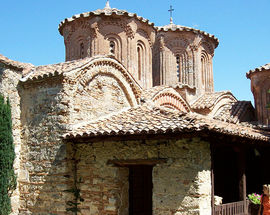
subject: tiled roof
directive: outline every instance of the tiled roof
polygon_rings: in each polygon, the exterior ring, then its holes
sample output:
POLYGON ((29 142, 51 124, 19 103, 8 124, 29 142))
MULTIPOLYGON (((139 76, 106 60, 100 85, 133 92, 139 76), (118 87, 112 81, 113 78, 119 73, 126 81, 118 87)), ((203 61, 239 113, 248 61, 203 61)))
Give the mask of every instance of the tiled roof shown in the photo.
POLYGON ((148 89, 143 90, 142 95, 141 94, 142 99, 146 100, 150 100, 154 98, 154 96, 160 92, 161 91, 168 88, 172 88, 169 86, 154 86, 156 87, 152 87, 148 89))
MULTIPOLYGON (((228 95, 234 97, 230 91, 223 91, 219 92, 207 93, 198 98, 192 105, 191 103, 191 108, 196 110, 201 109, 211 108, 217 101, 221 96, 228 95)), ((235 100, 236 102, 236 99, 235 100)))
MULTIPOLYGON (((236 102, 232 102, 227 104, 223 106, 222 107, 218 114, 214 116, 214 120, 215 119, 232 123, 237 123, 245 121, 247 119, 244 119, 246 113, 252 111, 251 115, 255 114, 253 113, 254 109, 250 101, 238 101, 236 102)), ((250 119, 253 120, 255 119, 250 119)))
POLYGON ((215 36, 204 31, 203 31, 189 27, 184 26, 180 25, 172 24, 168 24, 170 25, 160 26, 155 28, 159 31, 190 31, 198 34, 198 33, 202 35, 204 35, 215 41, 216 45, 216 47, 218 46, 219 42, 218 38, 215 37, 215 36))
POLYGON ((97 59, 102 58, 106 61, 105 57, 106 58, 111 56, 108 55, 106 56, 102 56, 88 57, 81 59, 54 64, 41 66, 33 67, 33 68, 30 73, 27 74, 23 77, 21 81, 24 82, 28 80, 33 80, 40 79, 65 73, 71 71, 81 68, 89 63, 93 60, 97 59))
MULTIPOLYGON (((116 8, 106 8, 106 7, 103 9, 98 9, 94 11, 88 12, 83 13, 75 15, 70 18, 67 18, 60 23, 59 26, 59 31, 62 36, 63 34, 63 27, 68 23, 72 22, 77 19, 82 18, 87 18, 87 17, 103 15, 108 16, 114 15, 121 16, 134 17, 140 21, 154 27, 154 23, 150 22, 149 20, 137 15, 136 13, 130 13, 125 10, 120 10, 116 8)), ((215 36, 203 31, 189 27, 182 26, 180 25, 170 24, 168 25, 154 28, 158 31, 170 31, 168 30, 175 31, 190 31, 195 33, 198 34, 204 35, 215 41, 217 47, 219 43, 219 41, 215 36)))
POLYGON ((108 16, 114 15, 121 16, 134 17, 138 19, 138 20, 147 24, 151 26, 154 26, 154 23, 150 22, 149 20, 137 15, 136 13, 130 13, 124 10, 120 10, 116 8, 106 8, 102 9, 98 9, 94 11, 84 13, 75 15, 62 21, 59 26, 59 31, 62 36, 63 34, 62 30, 64 25, 73 21, 79 18, 103 15, 108 16))
POLYGON ((23 77, 22 81, 39 79, 44 78, 50 76, 55 76, 55 75, 64 73, 81 67, 87 63, 92 59, 90 58, 85 58, 83 59, 70 61, 56 64, 52 64, 48 65, 40 66, 35 67, 31 72, 27 74, 23 77))
POLYGON ((210 131, 234 136, 243 137, 255 140, 268 141, 270 140, 270 133, 265 131, 263 132, 260 130, 258 131, 251 127, 244 126, 239 124, 233 124, 212 119, 192 113, 184 113, 177 111, 170 111, 166 109, 156 107, 144 106, 138 106, 95 121, 88 122, 84 125, 80 124, 71 128, 71 131, 63 136, 65 139, 69 139, 87 137, 94 137, 118 135, 150 134, 162 134, 175 132, 175 133, 210 131))
POLYGON ((270 68, 270 63, 264 65, 249 71, 248 73, 247 71, 246 77, 249 78, 250 78, 250 75, 254 73, 259 72, 266 70, 269 70, 270 68))
POLYGON ((6 65, 7 66, 8 66, 19 69, 20 70, 27 69, 29 69, 35 66, 29 63, 23 63, 16 61, 14 61, 0 54, 0 63, 2 63, 6 65))

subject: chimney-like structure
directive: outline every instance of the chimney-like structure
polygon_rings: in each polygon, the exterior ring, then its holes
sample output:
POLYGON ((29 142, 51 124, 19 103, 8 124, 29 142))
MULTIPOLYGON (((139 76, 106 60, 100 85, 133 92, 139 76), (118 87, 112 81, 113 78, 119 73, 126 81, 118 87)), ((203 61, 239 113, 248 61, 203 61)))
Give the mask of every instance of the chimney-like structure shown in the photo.
POLYGON ((268 107, 270 104, 270 92, 269 94, 270 86, 270 64, 266 64, 266 65, 260 67, 253 70, 250 70, 247 74, 247 79, 248 77, 251 81, 251 90, 253 94, 254 98, 254 102, 258 121, 260 124, 269 126, 270 124, 270 110, 268 107))

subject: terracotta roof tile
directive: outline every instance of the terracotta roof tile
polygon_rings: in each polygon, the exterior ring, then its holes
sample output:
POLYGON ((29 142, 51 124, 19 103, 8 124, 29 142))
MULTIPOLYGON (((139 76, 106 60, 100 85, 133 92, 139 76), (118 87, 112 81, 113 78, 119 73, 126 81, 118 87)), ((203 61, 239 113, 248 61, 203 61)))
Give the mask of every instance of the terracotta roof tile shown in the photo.
POLYGON ((64 135, 64 139, 87 137, 107 136, 116 135, 145 134, 162 134, 170 132, 188 132, 209 131, 236 136, 248 138, 255 140, 268 141, 270 140, 270 133, 265 131, 255 129, 249 126, 245 126, 240 124, 233 124, 212 119, 192 113, 184 113, 177 111, 168 111, 168 110, 156 107, 144 106, 137 106, 104 118, 78 125, 73 125, 68 133, 64 135))
POLYGON ((19 69, 20 70, 26 69, 30 69, 34 67, 35 66, 29 63, 23 63, 16 61, 14 61, 0 54, 0 63, 2 63, 6 65, 7 66, 8 66, 19 69))
POLYGON ((235 102, 232 102, 225 105, 224 105, 217 115, 214 116, 214 120, 215 119, 232 123, 237 123, 246 121, 245 117, 244 119, 246 113, 252 111, 251 115, 255 114, 254 113, 254 109, 250 101, 239 101, 235 102))
POLYGON ((230 91, 223 91, 219 92, 207 93, 198 98, 196 101, 191 104, 191 108, 196 110, 198 109, 202 109, 211 108, 221 96, 228 94, 232 96, 233 96, 230 91))
POLYGON ((216 45, 216 47, 218 46, 219 42, 218 38, 215 37, 215 36, 204 31, 198 30, 200 29, 195 29, 193 28, 180 25, 172 24, 168 24, 170 25, 160 26, 156 27, 157 31, 190 31, 195 33, 198 34, 204 35, 215 41, 216 45))
POLYGON ((150 22, 149 20, 137 15, 136 13, 130 13, 124 10, 120 10, 116 8, 106 8, 102 9, 98 9, 94 11, 84 13, 75 15, 70 18, 67 18, 60 23, 59 27, 59 31, 61 35, 63 35, 62 28, 63 30, 63 26, 81 17, 87 17, 103 15, 109 16, 114 15, 132 17, 134 17, 143 22, 151 26, 154 26, 154 23, 150 22))
POLYGON ((257 72, 261 72, 266 70, 270 70, 270 63, 264 65, 249 71, 249 72, 246 73, 246 77, 249 78, 250 78, 250 75, 257 72))
POLYGON ((41 66, 33 67, 31 71, 24 75, 21 81, 24 82, 28 80, 32 80, 45 78, 47 77, 54 76, 68 72, 74 70, 78 69, 86 65, 93 60, 96 59, 104 57, 111 57, 109 56, 96 56, 94 57, 88 57, 81 59, 70 61, 60 63, 56 64, 45 65, 41 66))

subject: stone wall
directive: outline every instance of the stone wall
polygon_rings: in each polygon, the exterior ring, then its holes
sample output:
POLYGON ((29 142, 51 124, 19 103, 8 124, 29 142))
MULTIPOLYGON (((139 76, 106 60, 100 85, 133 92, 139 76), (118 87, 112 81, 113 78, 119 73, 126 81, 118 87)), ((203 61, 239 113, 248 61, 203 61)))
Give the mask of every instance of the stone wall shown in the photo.
POLYGON ((77 179, 81 181, 78 185, 81 191, 81 195, 84 200, 80 205, 82 214, 93 215, 128 215, 128 168, 124 167, 117 167, 107 162, 111 160, 156 159, 165 158, 168 162, 154 166, 152 174, 153 180, 153 215, 159 215, 202 214, 207 215, 211 214, 211 207, 210 148, 209 144, 198 139, 190 139, 159 141, 129 141, 107 142, 95 142, 75 143, 73 147, 76 148, 77 179))
MULTIPOLYGON (((12 116, 13 137, 15 148, 16 158, 15 156, 14 167, 15 173, 19 178, 20 176, 20 163, 21 157, 20 159, 21 142, 20 131, 21 133, 20 112, 20 98, 18 93, 17 88, 18 83, 21 76, 21 70, 16 70, 14 66, 14 68, 7 67, 6 65, 0 63, 0 93, 5 96, 3 97, 9 98, 11 106, 12 116)), ((13 193, 11 200, 12 206, 13 211, 12 214, 18 214, 19 202, 19 191, 18 186, 17 188, 13 193)))
POLYGON ((65 124, 66 123, 70 125, 80 126, 84 123, 88 123, 99 118, 122 110, 126 108, 134 107, 139 103, 138 99, 140 91, 140 88, 129 73, 114 59, 106 58, 101 58, 91 62, 91 64, 77 71, 70 73, 65 76, 62 103, 66 105, 68 109, 68 111, 65 124))
POLYGON ((70 198, 68 193, 63 192, 68 189, 72 183, 69 176, 71 169, 68 165, 67 149, 65 144, 61 140, 61 136, 64 130, 63 124, 66 112, 65 107, 62 103, 62 77, 52 77, 52 78, 34 82, 34 80, 20 85, 20 95, 23 99, 21 102, 22 109, 21 114, 22 132, 21 163, 20 167, 21 173, 19 178, 20 198, 20 203, 19 214, 66 214, 66 201, 70 198))

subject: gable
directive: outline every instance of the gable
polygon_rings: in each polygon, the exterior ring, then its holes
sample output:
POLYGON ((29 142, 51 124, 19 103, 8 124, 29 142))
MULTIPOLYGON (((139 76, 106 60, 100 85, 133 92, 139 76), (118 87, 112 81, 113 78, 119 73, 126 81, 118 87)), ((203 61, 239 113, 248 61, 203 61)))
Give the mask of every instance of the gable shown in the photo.
POLYGON ((99 58, 92 61, 84 67, 66 74, 66 80, 69 84, 66 90, 66 94, 69 98, 70 102, 70 120, 75 123, 91 120, 104 116, 113 112, 117 112, 125 108, 133 107, 139 104, 140 90, 141 90, 139 86, 132 77, 121 64, 114 59, 108 58, 99 58))

